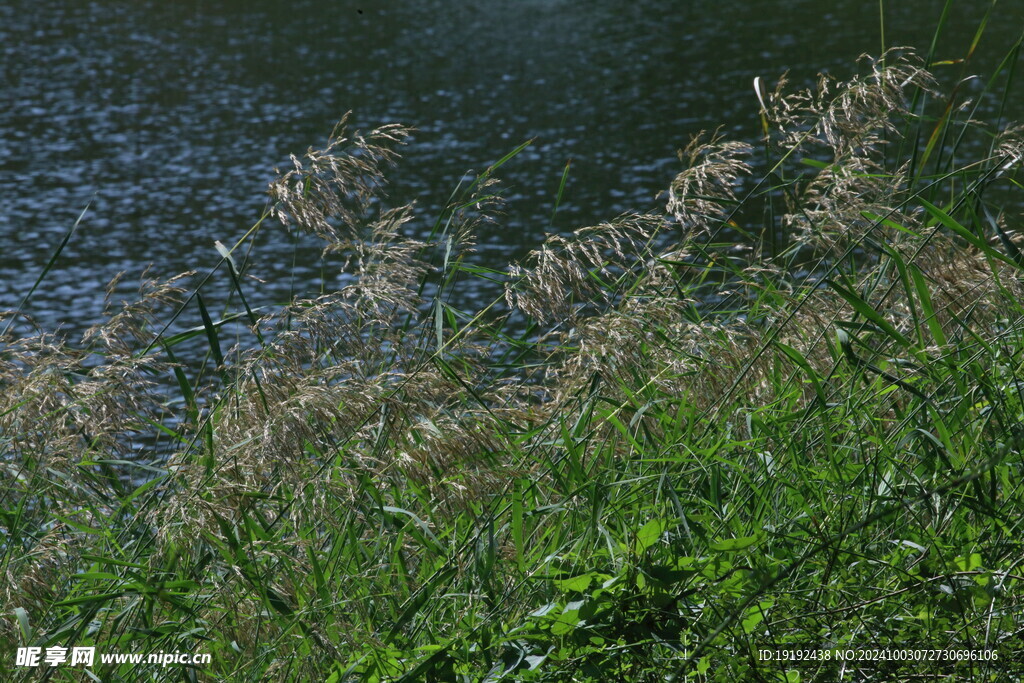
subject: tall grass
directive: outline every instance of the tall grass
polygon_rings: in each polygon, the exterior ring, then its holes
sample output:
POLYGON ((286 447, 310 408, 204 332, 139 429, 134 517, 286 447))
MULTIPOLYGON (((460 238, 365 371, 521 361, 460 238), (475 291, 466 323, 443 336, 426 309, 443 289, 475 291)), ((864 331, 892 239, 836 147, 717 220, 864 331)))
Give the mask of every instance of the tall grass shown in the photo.
POLYGON ((14 667, 14 647, 95 646, 99 652, 206 652, 213 663, 197 667, 115 664, 51 669, 49 678, 105 680, 755 680, 890 680, 926 673, 957 680, 1006 680, 1021 669, 1024 406, 1019 164, 1024 150, 1018 128, 992 129, 970 119, 958 100, 937 115, 926 105, 939 91, 925 65, 906 50, 865 62, 862 75, 790 94, 784 82, 764 100, 766 173, 754 180, 753 149, 712 134, 685 149, 663 215, 631 214, 549 239, 505 273, 473 263, 473 239, 481 224, 499 219, 495 172, 513 153, 455 193, 425 239, 404 234, 416 207, 386 208, 385 179, 409 130, 389 125, 360 136, 341 123, 322 150, 311 150, 270 186, 271 208, 218 266, 234 289, 237 309, 216 317, 185 280, 143 281, 139 295, 75 345, 45 335, 4 337, 0 351, 3 678, 17 681, 41 670, 14 667), (314 299, 296 300, 261 318, 247 305, 244 249, 258 242, 273 220, 318 238, 348 284, 314 299), (755 653, 769 644, 815 650, 913 647, 997 652, 997 661, 763 662, 755 653), (463 310, 459 294, 476 279, 503 282, 504 296, 480 310, 463 310), (138 443, 144 436, 167 452, 158 467, 139 472, 138 443), (228 349, 227 324, 246 320, 252 335, 228 349), (173 320, 194 309, 204 324, 171 334, 173 320))

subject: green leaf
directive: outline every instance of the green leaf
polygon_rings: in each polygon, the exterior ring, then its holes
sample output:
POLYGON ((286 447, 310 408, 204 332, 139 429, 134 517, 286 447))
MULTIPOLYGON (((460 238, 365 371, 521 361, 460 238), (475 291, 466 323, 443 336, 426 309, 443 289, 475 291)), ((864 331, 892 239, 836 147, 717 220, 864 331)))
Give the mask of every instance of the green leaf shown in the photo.
POLYGON ((754 534, 756 535, 742 537, 738 538, 726 539, 715 542, 710 545, 711 550, 730 552, 743 550, 757 544, 763 538, 763 534, 754 534))
POLYGON ((663 519, 655 519, 648 522, 637 532, 636 541, 636 552, 641 553, 656 543, 661 537, 667 527, 667 521, 663 519))
POLYGON ((909 268, 915 287, 916 292, 921 305, 926 324, 930 331, 935 342, 941 346, 947 345, 947 339, 943 330, 936 316, 936 313, 931 299, 930 292, 922 272, 916 264, 911 263, 909 268))
POLYGON ((966 227, 962 225, 945 212, 925 200, 921 199, 921 203, 928 212, 939 222, 987 255, 1019 269, 1023 267, 1008 256, 1001 253, 988 244, 987 240, 977 235, 966 227))
POLYGON ((774 604, 774 599, 767 599, 758 604, 751 607, 747 612, 745 617, 742 622, 742 627, 745 633, 750 635, 765 618, 767 612, 774 604))
POLYGON ((19 303, 13 314, 9 316, 6 324, 2 332, 0 332, 0 337, 5 337, 11 326, 25 306, 28 301, 49 272, 53 267, 64 249, 67 245, 88 211, 91 204, 91 200, 85 207, 77 219, 71 227, 65 234, 62 240, 37 278, 31 287, 19 303))
POLYGON ((385 644, 390 644, 408 624, 417 613, 430 599, 436 591, 445 586, 457 573, 457 569, 449 567, 436 573, 420 588, 418 592, 404 602, 402 611, 393 624, 389 632, 384 639, 385 644))
POLYGON ((422 534, 415 534, 419 540, 432 549, 435 553, 442 554, 445 552, 444 547, 425 522, 415 514, 405 509, 392 506, 382 506, 383 511, 395 514, 399 514, 407 516, 413 521, 422 534))
POLYGON ((576 629, 580 622, 579 613, 579 609, 570 609, 559 615, 555 619, 550 628, 552 635, 563 635, 576 629))
POLYGON ((120 591, 116 592, 112 592, 80 597, 61 601, 53 604, 60 606, 70 606, 96 602, 106 602, 119 597, 125 594, 120 591))
POLYGON ((827 283, 855 309, 861 315, 876 325, 903 347, 908 348, 912 346, 911 342, 880 314, 859 296, 833 280, 829 279, 827 283))
POLYGON ((34 633, 31 627, 29 617, 27 612, 24 608, 18 607, 13 610, 15 616, 17 620, 22 637, 23 643, 28 644, 32 642, 34 638, 34 633))
POLYGON ((594 573, 588 573, 567 579, 559 580, 555 580, 554 583, 559 589, 566 591, 583 592, 590 586, 594 578, 594 573))
POLYGON ((224 360, 220 346, 218 333, 201 295, 197 291, 196 296, 197 304, 200 312, 211 352, 218 368, 224 368, 224 360))
POLYGON ((827 402, 827 397, 821 385, 821 378, 801 353, 797 350, 783 343, 776 340, 775 344, 778 348, 804 371, 811 383, 816 395, 823 405, 827 402))
POLYGON ((710 668, 710 660, 709 656, 703 656, 698 662, 697 667, 697 671, 699 675, 704 676, 710 668))

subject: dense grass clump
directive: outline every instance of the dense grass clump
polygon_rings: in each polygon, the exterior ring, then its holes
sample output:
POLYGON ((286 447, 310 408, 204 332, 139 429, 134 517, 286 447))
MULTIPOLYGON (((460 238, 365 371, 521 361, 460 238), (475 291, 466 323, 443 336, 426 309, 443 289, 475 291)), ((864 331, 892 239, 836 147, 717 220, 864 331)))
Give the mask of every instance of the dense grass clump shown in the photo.
MULTIPOLYGON (((1021 668, 1024 507, 1024 269, 1018 173, 1024 145, 1018 129, 978 124, 954 94, 930 117, 938 85, 908 51, 888 53, 847 83, 824 78, 813 91, 762 93, 764 152, 711 134, 688 146, 662 215, 632 214, 550 238, 506 273, 473 264, 473 235, 498 217, 494 173, 517 150, 454 194, 429 236, 412 240, 402 228, 418 217, 414 206, 386 208, 385 176, 409 130, 396 125, 352 135, 342 121, 323 150, 311 150, 271 185, 268 214, 221 260, 238 309, 212 316, 199 286, 144 280, 140 293, 76 346, 41 334, 0 339, 0 438, 3 679, 35 676, 40 670, 14 667, 17 646, 95 646, 98 652, 204 652, 213 659, 204 665, 97 664, 88 671, 98 680, 708 680, 895 680, 926 673, 948 680, 1006 680, 1021 668), (323 240, 326 259, 344 272, 344 286, 258 317, 246 302, 246 248, 255 246, 272 219, 323 240), (773 645, 825 652, 909 647, 984 652, 984 657, 957 661, 759 661, 758 650, 773 645), (481 310, 464 310, 459 294, 473 278, 499 283, 505 294, 481 310), (170 333, 182 312, 194 309, 204 325, 170 333), (228 325, 240 321, 252 332, 228 350, 228 325), (166 456, 140 472, 139 443, 166 456)), ((82 667, 61 666, 52 677, 85 680, 82 667)))

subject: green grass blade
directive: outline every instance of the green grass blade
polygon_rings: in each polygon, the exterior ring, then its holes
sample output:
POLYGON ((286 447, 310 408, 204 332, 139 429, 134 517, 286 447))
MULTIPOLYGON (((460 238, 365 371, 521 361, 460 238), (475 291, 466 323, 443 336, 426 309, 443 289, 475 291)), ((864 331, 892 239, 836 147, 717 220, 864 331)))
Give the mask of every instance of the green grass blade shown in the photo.
POLYGON ((64 235, 60 243, 51 255, 48 261, 35 281, 28 291, 24 296, 11 316, 0 335, 0 337, 6 336, 17 315, 21 313, 27 303, 33 294, 54 266, 85 216, 91 205, 91 201, 85 207, 69 230, 64 235))

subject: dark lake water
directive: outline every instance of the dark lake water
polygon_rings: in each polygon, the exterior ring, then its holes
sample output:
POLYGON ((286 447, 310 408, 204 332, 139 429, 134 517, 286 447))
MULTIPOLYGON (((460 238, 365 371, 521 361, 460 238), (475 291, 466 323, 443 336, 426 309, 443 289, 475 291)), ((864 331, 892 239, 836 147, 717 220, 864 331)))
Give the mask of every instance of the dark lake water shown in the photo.
MULTIPOLYGON (((88 202, 92 205, 66 252, 26 310, 47 326, 76 333, 100 319, 104 283, 121 270, 131 285, 148 263, 161 276, 215 265, 214 239, 231 244, 251 226, 265 205, 267 183, 292 154, 323 143, 335 122, 349 109, 360 128, 398 121, 418 129, 392 182, 395 201, 417 200, 420 219, 409 228, 425 232, 455 185, 470 169, 481 170, 528 138, 535 144, 502 170, 508 214, 491 232, 480 236, 479 261, 496 268, 539 243, 547 229, 562 170, 571 157, 573 169, 554 229, 565 230, 608 219, 625 210, 650 210, 681 166, 675 154, 696 131, 722 126, 734 136, 753 142, 758 135, 757 103, 750 84, 755 75, 773 82, 788 69, 795 84, 808 84, 820 70, 848 77, 859 54, 880 52, 879 4, 857 0, 755 0, 715 3, 654 0, 383 1, 152 0, 8 0, 0 5, 0 179, 0 309, 13 308, 33 282, 64 234, 88 202)), ((259 303, 282 299, 292 285, 292 246, 285 230, 264 231, 252 271, 267 281, 250 295, 259 303)), ((885 2, 885 42, 927 49, 944 1, 885 2)), ((989 74, 1024 26, 1024 2, 1000 3, 971 68, 989 74)), ((955 2, 938 57, 962 58, 989 2, 955 2)), ((298 251, 297 289, 319 288, 318 251, 311 242, 298 251)), ((1021 118, 1021 87, 1008 101, 1009 118, 1021 118)))

